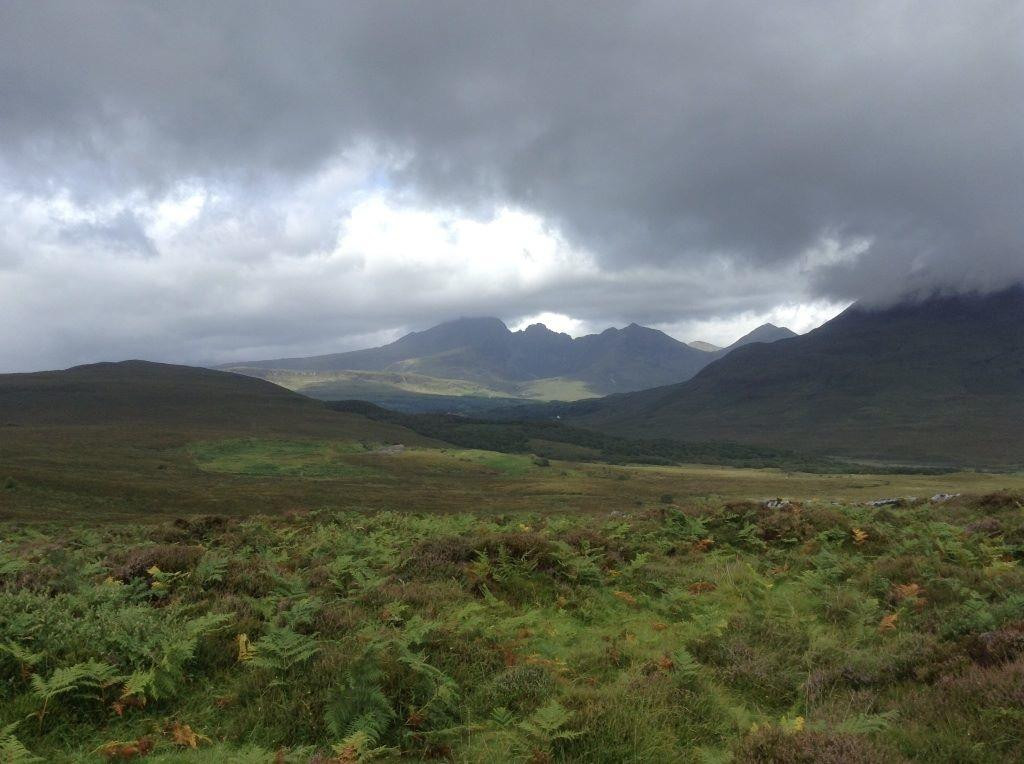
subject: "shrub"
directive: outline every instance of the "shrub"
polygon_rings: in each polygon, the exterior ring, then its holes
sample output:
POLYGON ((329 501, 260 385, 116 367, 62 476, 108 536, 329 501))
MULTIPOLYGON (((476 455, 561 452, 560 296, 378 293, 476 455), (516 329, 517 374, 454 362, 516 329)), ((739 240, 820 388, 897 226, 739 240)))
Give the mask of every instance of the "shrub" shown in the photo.
POLYGON ((978 634, 969 640, 968 651, 973 659, 982 665, 989 666, 1008 662, 1024 654, 1024 622, 1015 622, 996 630, 978 634))
POLYGON ((476 551, 472 540, 463 536, 442 536, 437 538, 427 539, 416 544, 399 567, 400 572, 404 575, 432 580, 457 577, 460 573, 463 565, 473 559, 476 551))
POLYGON ((884 764, 901 760, 898 756, 881 748, 865 736, 807 731, 790 732, 774 726, 759 729, 745 738, 734 750, 736 761, 751 764, 884 764))
POLYGON ((1019 494, 1006 491, 998 491, 980 496, 975 502, 976 507, 987 509, 997 509, 1020 508, 1024 507, 1024 495, 1019 494))
POLYGON ((175 544, 162 544, 158 545, 132 548, 117 554, 107 564, 112 570, 112 575, 115 579, 126 582, 146 576, 148 570, 155 566, 164 572, 180 572, 190 570, 204 554, 203 547, 175 544))

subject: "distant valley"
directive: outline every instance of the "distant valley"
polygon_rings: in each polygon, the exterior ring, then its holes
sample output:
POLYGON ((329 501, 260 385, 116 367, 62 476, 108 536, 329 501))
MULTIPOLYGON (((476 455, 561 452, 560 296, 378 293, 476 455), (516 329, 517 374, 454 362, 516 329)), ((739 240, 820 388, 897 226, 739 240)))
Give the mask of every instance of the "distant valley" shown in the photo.
POLYGON ((640 390, 687 380, 706 366, 742 346, 759 342, 771 342, 796 336, 792 331, 766 323, 724 349, 700 342, 687 345, 660 331, 634 324, 621 329, 610 328, 598 334, 575 338, 538 324, 513 332, 498 318, 463 318, 407 335, 389 345, 365 350, 309 357, 266 360, 226 365, 219 368, 264 379, 321 400, 362 399, 404 410, 438 410, 471 412, 524 401, 571 401, 640 390))

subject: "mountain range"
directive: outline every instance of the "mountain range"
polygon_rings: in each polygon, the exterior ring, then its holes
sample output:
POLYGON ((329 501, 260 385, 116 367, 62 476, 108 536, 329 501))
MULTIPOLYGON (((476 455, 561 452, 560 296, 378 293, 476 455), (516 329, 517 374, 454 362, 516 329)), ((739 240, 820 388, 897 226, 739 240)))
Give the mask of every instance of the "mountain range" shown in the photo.
MULTIPOLYGON (((575 339, 537 325, 512 333, 498 319, 463 319, 411 334, 383 348, 313 358, 266 361, 246 367, 250 375, 292 374, 320 381, 328 374, 392 375, 428 384, 522 391, 524 385, 575 385, 589 392, 643 384, 653 378, 683 379, 670 384, 565 403, 518 405, 500 416, 559 419, 566 425, 628 438, 779 448, 805 454, 926 466, 1022 467, 1024 456, 1024 285, 994 293, 928 297, 883 307, 857 304, 805 336, 766 326, 719 352, 696 351, 658 331, 634 325, 575 339), (790 334, 767 344, 756 340, 790 334)), ((142 422, 154 433, 170 432, 187 422, 189 429, 236 433, 368 431, 367 419, 340 418, 316 401, 262 380, 218 371, 133 361, 78 367, 61 372, 0 375, 0 426, 21 429, 74 425, 130 431, 142 422)), ((392 434, 395 441, 410 442, 411 432, 392 434)), ((484 397, 492 409, 502 401, 484 397)))
POLYGON ((795 336, 792 331, 766 323, 726 348, 711 351, 694 348, 658 330, 634 324, 576 338, 552 331, 540 323, 513 332, 498 318, 462 318, 407 335, 388 345, 371 349, 302 358, 286 358, 227 365, 223 369, 266 379, 321 399, 355 398, 378 399, 382 395, 400 393, 487 398, 570 400, 638 390, 686 380, 713 361, 744 345, 795 336))
POLYGON ((986 295, 936 296, 882 308, 855 305, 814 331, 767 345, 754 343, 722 357, 683 383, 573 405, 561 414, 575 424, 624 435, 764 444, 844 456, 910 460, 930 463, 1012 465, 1024 463, 1024 286, 986 295))

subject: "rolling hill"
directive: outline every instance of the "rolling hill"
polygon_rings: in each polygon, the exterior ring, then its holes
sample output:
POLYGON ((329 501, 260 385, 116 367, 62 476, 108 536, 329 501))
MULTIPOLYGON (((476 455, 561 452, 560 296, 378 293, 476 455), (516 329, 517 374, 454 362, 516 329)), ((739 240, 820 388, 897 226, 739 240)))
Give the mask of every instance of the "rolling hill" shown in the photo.
POLYGON ((164 513, 278 511, 339 500, 338 487, 314 481, 307 486, 293 481, 207 474, 197 460, 197 449, 228 450, 236 446, 255 452, 315 451, 333 469, 347 466, 334 454, 345 449, 372 451, 384 445, 435 446, 439 443, 395 423, 371 420, 357 413, 331 411, 322 403, 261 380, 213 370, 140 361, 86 365, 61 371, 0 375, 0 518, 11 516, 30 519, 60 516, 144 519, 164 513))
POLYGON ((326 409, 321 403, 262 380, 215 370, 134 360, 115 363, 98 363, 57 371, 0 375, 0 428, 13 437, 13 433, 31 429, 87 430, 120 429, 129 440, 146 432, 172 433, 185 431, 191 436, 203 432, 251 434, 276 433, 329 435, 336 437, 369 438, 390 442, 415 442, 422 439, 403 428, 385 427, 357 415, 341 414, 326 409))
POLYGON ((513 333, 497 318, 463 318, 413 333, 379 348, 304 358, 285 358, 228 365, 221 368, 269 380, 320 399, 361 398, 378 401, 399 395, 551 400, 575 400, 612 393, 633 391, 689 379, 707 364, 748 342, 771 341, 793 333, 767 324, 728 347, 710 352, 691 347, 660 331, 635 324, 577 338, 550 330, 538 323, 513 333))
POLYGON ((996 294, 934 297, 878 309, 856 305, 807 335, 739 348, 704 369, 688 382, 579 404, 564 411, 564 418, 579 424, 619 434, 698 441, 721 440, 786 447, 844 456, 932 463, 1004 465, 1024 464, 1024 447, 1019 428, 1024 419, 1024 288, 1016 287, 996 294))

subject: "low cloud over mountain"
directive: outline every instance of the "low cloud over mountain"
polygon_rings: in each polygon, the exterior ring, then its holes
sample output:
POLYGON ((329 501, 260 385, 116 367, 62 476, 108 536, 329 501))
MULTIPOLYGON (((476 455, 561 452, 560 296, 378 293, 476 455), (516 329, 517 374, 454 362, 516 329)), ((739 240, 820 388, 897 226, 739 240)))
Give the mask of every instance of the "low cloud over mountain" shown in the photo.
POLYGON ((1024 7, 1015 2, 715 3, 369 3, 365 4, 135 3, 7 3, 0 18, 0 321, 18 328, 0 350, 4 368, 29 368, 123 355, 215 361, 355 347, 457 314, 499 314, 509 321, 552 310, 593 326, 630 322, 687 328, 730 320, 729 333, 781 318, 772 311, 813 307, 819 323, 857 299, 878 303, 909 292, 991 290, 1024 277, 1023 173, 1024 7))

